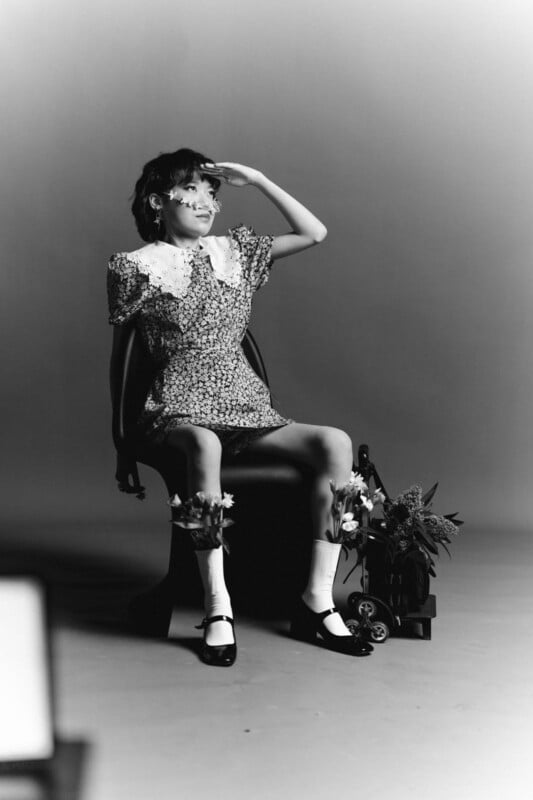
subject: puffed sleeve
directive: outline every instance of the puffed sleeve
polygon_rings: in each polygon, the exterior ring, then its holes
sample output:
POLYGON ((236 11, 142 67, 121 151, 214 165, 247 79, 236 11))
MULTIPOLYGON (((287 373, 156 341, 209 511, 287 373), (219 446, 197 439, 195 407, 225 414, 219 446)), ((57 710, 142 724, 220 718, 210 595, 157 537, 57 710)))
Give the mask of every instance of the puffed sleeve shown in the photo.
POLYGON ((246 273, 253 286, 254 291, 262 287, 268 280, 273 263, 271 252, 274 237, 270 235, 257 235, 252 228, 241 225, 229 230, 231 238, 236 242, 243 257, 246 273))
POLYGON ((135 262, 125 253, 117 253, 112 255, 108 263, 107 282, 109 313, 109 323, 113 325, 122 325, 132 318, 141 308, 150 290, 147 275, 140 272, 135 262))

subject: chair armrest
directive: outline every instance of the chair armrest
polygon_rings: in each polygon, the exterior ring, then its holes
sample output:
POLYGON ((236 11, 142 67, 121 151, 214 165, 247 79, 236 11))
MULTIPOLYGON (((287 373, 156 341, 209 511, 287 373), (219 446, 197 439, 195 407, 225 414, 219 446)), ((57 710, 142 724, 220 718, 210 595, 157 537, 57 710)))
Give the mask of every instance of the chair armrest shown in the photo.
POLYGON ((145 402, 153 376, 154 369, 145 351, 135 324, 122 326, 114 326, 113 343, 110 365, 110 382, 112 405, 112 425, 113 441, 118 452, 127 455, 134 455, 137 446, 134 429, 145 402))
POLYGON ((124 451, 125 447, 124 414, 124 405, 130 354, 134 332, 134 328, 132 324, 121 326, 114 326, 112 348, 109 373, 112 409, 112 433, 115 446, 118 452, 124 451))
POLYGON ((252 368, 269 389, 269 383, 265 365, 258 346, 250 330, 248 328, 242 341, 242 347, 245 355, 252 368))

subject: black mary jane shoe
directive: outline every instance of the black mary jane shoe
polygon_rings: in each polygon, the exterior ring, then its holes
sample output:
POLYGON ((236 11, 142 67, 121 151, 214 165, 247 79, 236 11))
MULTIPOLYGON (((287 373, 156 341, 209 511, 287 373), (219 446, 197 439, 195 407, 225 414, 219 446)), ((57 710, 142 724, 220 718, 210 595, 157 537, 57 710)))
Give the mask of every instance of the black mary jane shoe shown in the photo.
POLYGON ((221 645, 208 645, 205 639, 205 635, 208 625, 214 622, 221 621, 225 621, 231 624, 234 636, 234 622, 231 617, 224 615, 218 615, 203 619, 201 624, 195 628, 204 630, 204 637, 200 654, 201 659, 206 665, 227 667, 232 666, 235 662, 237 654, 237 648, 236 643, 221 645))
POLYGON ((324 618, 339 612, 335 606, 322 612, 314 612, 306 605, 304 601, 300 600, 296 608, 291 622, 290 635, 298 640, 316 643, 317 637, 321 638, 321 643, 330 650, 352 656, 367 656, 374 650, 373 646, 352 634, 340 636, 331 633, 324 625, 324 618))

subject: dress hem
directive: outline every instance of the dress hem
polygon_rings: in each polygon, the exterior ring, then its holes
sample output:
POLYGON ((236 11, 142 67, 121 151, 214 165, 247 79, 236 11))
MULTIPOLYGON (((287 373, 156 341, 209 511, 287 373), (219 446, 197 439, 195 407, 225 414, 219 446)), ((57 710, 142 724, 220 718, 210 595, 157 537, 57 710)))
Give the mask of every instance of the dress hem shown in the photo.
POLYGON ((211 424, 172 421, 166 424, 156 432, 152 433, 148 438, 151 443, 159 446, 164 445, 169 434, 174 430, 185 425, 198 425, 214 432, 220 439, 224 456, 235 455, 241 452, 256 439, 293 423, 294 419, 282 418, 277 424, 255 427, 233 426, 221 427, 211 424))

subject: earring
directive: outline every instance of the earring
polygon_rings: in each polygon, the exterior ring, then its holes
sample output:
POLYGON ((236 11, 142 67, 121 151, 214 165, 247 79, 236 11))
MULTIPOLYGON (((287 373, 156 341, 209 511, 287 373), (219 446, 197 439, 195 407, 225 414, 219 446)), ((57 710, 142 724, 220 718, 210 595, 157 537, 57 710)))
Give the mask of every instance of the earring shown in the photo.
POLYGON ((156 212, 154 220, 155 224, 160 228, 162 221, 161 213, 161 209, 157 208, 159 209, 156 209, 156 212))

